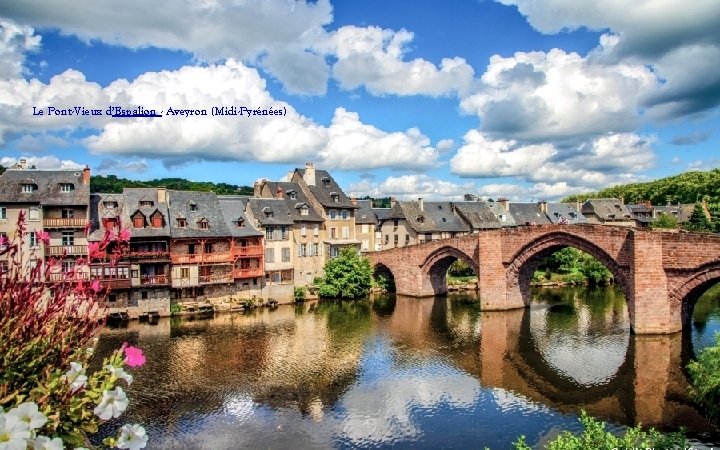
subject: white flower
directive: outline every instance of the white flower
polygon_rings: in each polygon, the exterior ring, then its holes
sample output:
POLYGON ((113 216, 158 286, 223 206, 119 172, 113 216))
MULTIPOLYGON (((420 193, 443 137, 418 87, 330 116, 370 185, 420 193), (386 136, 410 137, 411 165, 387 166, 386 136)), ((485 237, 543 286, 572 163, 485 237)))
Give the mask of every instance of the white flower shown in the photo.
POLYGON ((108 420, 111 418, 117 418, 124 412, 128 404, 128 400, 122 388, 118 386, 115 390, 111 391, 107 390, 103 392, 101 401, 94 410, 94 412, 101 420, 108 420))
POLYGON ((46 416, 38 410, 38 406, 33 402, 25 402, 10 410, 6 414, 7 417, 11 416, 16 418, 21 422, 25 423, 29 429, 36 429, 42 427, 48 420, 46 416))
POLYGON ((108 371, 111 375, 118 379, 124 379, 129 386, 133 380, 133 376, 124 371, 124 369, 120 367, 116 367, 108 364, 103 367, 103 369, 108 371))
POLYGON ((0 449, 7 450, 25 450, 27 446, 26 442, 31 436, 31 431, 26 423, 20 421, 17 417, 6 414, 0 414, 0 449))
POLYGON ((127 449, 134 450, 143 448, 147 445, 148 439, 146 432, 143 426, 136 424, 132 425, 126 424, 121 429, 121 433, 115 446, 120 449, 127 449))
POLYGON ((93 347, 89 347, 85 349, 85 351, 87 356, 92 356, 94 352, 94 348, 93 347))
POLYGON ((70 383, 71 387, 71 391, 74 392, 86 386, 87 378, 85 374, 85 369, 80 363, 76 362, 70 362, 71 368, 63 377, 70 383))
POLYGON ((34 450, 63 450, 64 448, 63 441, 59 438, 55 438, 51 439, 45 436, 39 436, 33 441, 33 446, 34 450))

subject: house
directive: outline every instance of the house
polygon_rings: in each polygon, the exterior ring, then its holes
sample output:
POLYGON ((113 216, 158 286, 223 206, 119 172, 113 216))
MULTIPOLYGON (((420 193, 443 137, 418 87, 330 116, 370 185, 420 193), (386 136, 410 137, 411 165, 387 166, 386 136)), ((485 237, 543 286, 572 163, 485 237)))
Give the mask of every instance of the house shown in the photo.
POLYGON ((343 191, 327 171, 314 168, 314 163, 307 163, 304 169, 296 169, 290 176, 289 181, 298 184, 307 197, 309 201, 325 222, 323 240, 325 248, 324 254, 326 258, 335 258, 342 247, 352 247, 359 250, 361 243, 355 236, 355 213, 358 208, 343 191))
MULTIPOLYGON (((477 200, 479 201, 473 201, 455 202, 454 205, 457 213, 471 228, 473 232, 490 229, 498 229, 502 226, 496 215, 488 202, 477 200)), ((470 198, 471 194, 465 196, 470 198)))
POLYGON ((546 225, 551 223, 546 214, 547 208, 547 202, 541 202, 540 204, 534 203, 513 203, 509 204, 509 211, 515 222, 516 226, 524 225, 525 226, 546 225))
POLYGON ((439 239, 453 237, 471 232, 471 227, 460 218, 451 202, 426 202, 421 198, 416 201, 398 201, 389 211, 381 227, 382 243, 383 249, 413 245, 439 239))
POLYGON ((630 205, 626 205, 628 209, 631 213, 635 221, 635 226, 639 228, 648 228, 655 218, 653 210, 653 206, 648 202, 644 202, 638 204, 630 205))
MULTIPOLYGON (((51 282, 66 278, 65 272, 74 271, 76 277, 86 278, 90 275, 87 264, 76 267, 76 261, 83 260, 87 254, 87 242, 85 231, 88 222, 90 169, 50 170, 40 170, 27 167, 26 160, 22 159, 0 175, 0 235, 12 240, 14 236, 19 215, 24 213, 26 230, 21 254, 23 264, 48 257, 61 258, 60 265, 50 273, 45 274, 46 279, 51 282), (36 233, 41 231, 48 233, 49 239, 46 244, 41 241, 36 233)), ((0 262, 5 267, 8 262, 0 262)))
POLYGON ((653 218, 656 219, 662 214, 669 214, 673 216, 677 219, 678 224, 682 224, 688 222, 694 210, 695 204, 675 204, 677 205, 655 206, 652 207, 653 218))
POLYGON ((635 226, 635 220, 633 215, 629 209, 625 206, 621 200, 610 198, 605 198, 601 199, 588 199, 582 206, 581 212, 585 217, 588 223, 593 224, 600 224, 632 227, 635 226))
POLYGON ((378 229, 378 219, 372 207, 372 200, 360 200, 350 199, 359 207, 355 214, 355 236, 361 242, 360 249, 363 252, 379 251, 379 242, 381 238, 381 234, 378 229))
POLYGON ((488 202, 487 205, 495 216, 502 228, 508 227, 512 227, 516 226, 515 219, 509 211, 509 207, 510 201, 504 198, 500 198, 495 202, 488 202))
POLYGON ((555 203, 551 202, 546 204, 545 210, 548 218, 553 224, 569 224, 567 225, 583 224, 587 223, 585 216, 577 209, 576 205, 569 203, 555 203))
POLYGON ((289 216, 293 223, 292 228, 291 244, 293 249, 291 256, 293 261, 294 283, 298 286, 304 286, 313 283, 314 279, 323 275, 325 261, 323 236, 324 220, 299 184, 290 182, 276 182, 263 180, 255 186, 256 196, 264 198, 284 199, 289 216))

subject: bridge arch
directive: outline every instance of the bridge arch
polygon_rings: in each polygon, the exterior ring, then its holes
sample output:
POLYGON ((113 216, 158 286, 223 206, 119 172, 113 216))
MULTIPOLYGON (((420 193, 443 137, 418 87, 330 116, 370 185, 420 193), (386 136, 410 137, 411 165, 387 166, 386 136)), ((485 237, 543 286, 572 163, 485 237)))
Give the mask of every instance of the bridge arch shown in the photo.
POLYGON ((479 275, 479 270, 477 258, 474 258, 456 247, 450 245, 446 245, 439 248, 430 253, 420 264, 420 270, 424 277, 429 280, 433 290, 434 295, 443 295, 447 293, 447 272, 449 268, 455 260, 461 260, 468 264, 476 275, 479 275))
POLYGON ((389 267, 385 263, 379 262, 374 264, 373 269, 373 277, 377 285, 383 289, 388 292, 395 292, 396 288, 395 281, 395 275, 389 267))
POLYGON ((690 323, 695 305, 701 296, 711 287, 720 281, 720 262, 712 262, 703 265, 692 271, 692 273, 681 281, 676 289, 671 290, 669 297, 670 304, 680 305, 683 325, 690 323))
POLYGON ((598 245, 585 238, 569 232, 555 231, 542 235, 531 241, 518 250, 509 260, 511 261, 507 269, 507 285, 508 293, 519 291, 525 306, 530 306, 530 283, 533 274, 539 265, 542 259, 565 247, 571 247, 584 252, 595 258, 611 272, 617 285, 621 288, 629 307, 633 297, 629 277, 626 269, 621 266, 619 262, 598 245))

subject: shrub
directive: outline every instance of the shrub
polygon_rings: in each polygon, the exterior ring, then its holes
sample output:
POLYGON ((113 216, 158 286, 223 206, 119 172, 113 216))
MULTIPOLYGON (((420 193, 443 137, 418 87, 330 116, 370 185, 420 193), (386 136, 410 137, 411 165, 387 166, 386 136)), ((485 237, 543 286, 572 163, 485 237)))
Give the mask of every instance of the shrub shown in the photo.
POLYGON ((687 366, 691 376, 692 384, 692 388, 691 392, 696 401, 704 406, 710 415, 717 420, 720 416, 720 334, 717 334, 715 345, 704 349, 700 354, 696 360, 690 362, 687 366))
POLYGON ((324 277, 316 279, 316 283, 320 297, 327 298, 357 298, 365 296, 369 294, 372 283, 372 277, 373 271, 369 261, 365 258, 360 256, 355 249, 348 247, 341 249, 339 256, 327 262, 324 269, 325 275, 324 277))
POLYGON ((306 291, 307 291, 305 287, 295 287, 294 290, 294 301, 300 303, 300 302, 304 302, 306 298, 306 291))

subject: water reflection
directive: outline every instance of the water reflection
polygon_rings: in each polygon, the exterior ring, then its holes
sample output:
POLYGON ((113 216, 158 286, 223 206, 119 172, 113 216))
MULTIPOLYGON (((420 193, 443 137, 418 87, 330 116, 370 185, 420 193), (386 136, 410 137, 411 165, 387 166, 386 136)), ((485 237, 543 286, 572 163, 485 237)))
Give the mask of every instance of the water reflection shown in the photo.
MULTIPOLYGON (((621 294, 613 289, 591 290, 570 288, 537 290, 531 309, 502 312, 481 312, 475 298, 458 295, 445 298, 422 299, 388 296, 353 302, 311 302, 302 305, 256 310, 249 314, 229 314, 203 320, 162 320, 155 326, 133 323, 126 329, 108 330, 101 340, 99 354, 107 353, 126 340, 145 349, 149 363, 135 372, 136 380, 130 389, 131 407, 123 420, 147 424, 153 448, 286 448, 403 447, 422 448, 487 446, 507 449, 520 432, 533 444, 545 441, 562 429, 577 429, 576 415, 582 409, 617 424, 642 424, 673 428, 683 425, 708 442, 718 441, 716 431, 695 409, 687 394, 687 379, 681 367, 690 342, 680 334, 659 337, 633 336, 629 331, 627 308, 621 294)), ((109 434, 118 424, 111 424, 102 431, 109 434)))

